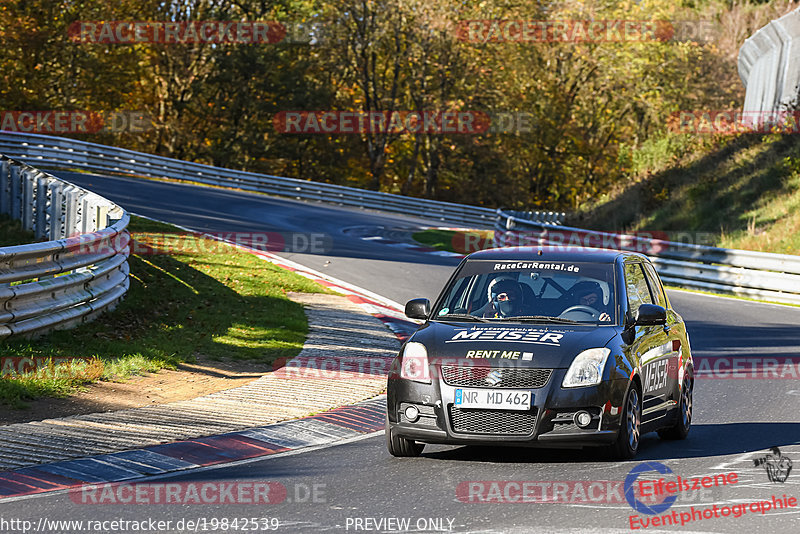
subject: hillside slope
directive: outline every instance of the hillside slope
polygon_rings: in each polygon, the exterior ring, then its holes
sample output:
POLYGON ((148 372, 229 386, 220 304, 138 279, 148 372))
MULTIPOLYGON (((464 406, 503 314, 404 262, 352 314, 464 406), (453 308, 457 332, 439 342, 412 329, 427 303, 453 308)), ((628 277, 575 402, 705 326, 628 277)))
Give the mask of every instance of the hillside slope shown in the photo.
POLYGON ((632 160, 637 180, 585 207, 570 220, 570 224, 600 230, 633 232, 637 231, 664 232, 669 236, 681 235, 684 242, 691 236, 697 242, 735 248, 795 254, 800 253, 800 139, 797 135, 761 134, 748 133, 735 137, 706 137, 682 135, 666 136, 634 153, 632 160))

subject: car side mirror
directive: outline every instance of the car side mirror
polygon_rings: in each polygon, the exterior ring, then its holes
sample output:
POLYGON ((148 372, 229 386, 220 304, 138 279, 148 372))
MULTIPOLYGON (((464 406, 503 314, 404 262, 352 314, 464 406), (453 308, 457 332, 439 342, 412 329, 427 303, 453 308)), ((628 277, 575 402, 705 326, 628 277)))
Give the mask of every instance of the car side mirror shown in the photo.
POLYGON ((638 309, 635 324, 637 326, 653 326, 666 324, 666 311, 664 307, 652 304, 642 304, 638 309))
POLYGON ((418 299, 413 299, 407 302, 405 306, 405 314, 408 318, 415 319, 427 319, 431 312, 431 304, 429 300, 425 298, 416 298, 418 299))

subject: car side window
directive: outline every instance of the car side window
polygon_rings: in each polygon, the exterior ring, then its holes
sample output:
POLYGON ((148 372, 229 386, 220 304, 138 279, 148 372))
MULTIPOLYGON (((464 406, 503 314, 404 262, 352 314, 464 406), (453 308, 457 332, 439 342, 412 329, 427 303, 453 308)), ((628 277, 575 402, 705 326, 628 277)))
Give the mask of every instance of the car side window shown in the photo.
POLYGON ((644 264, 647 280, 650 285, 651 293, 655 296, 656 304, 665 308, 666 309, 668 307, 663 287, 652 264, 647 263, 644 264))
POLYGON ((653 302, 649 289, 641 264, 637 263, 629 263, 625 265, 625 272, 626 288, 628 303, 628 308, 631 314, 635 317, 641 304, 652 304, 653 302))

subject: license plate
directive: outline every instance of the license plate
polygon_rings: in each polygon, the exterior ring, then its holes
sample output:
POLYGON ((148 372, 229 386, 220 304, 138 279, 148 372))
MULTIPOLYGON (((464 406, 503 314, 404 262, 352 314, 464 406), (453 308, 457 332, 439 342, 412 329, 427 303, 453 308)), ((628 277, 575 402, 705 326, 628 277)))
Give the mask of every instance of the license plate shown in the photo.
POLYGON ((462 408, 475 408, 492 409, 515 410, 529 410, 533 401, 533 395, 528 391, 513 391, 497 389, 479 389, 457 388, 455 391, 455 406, 462 408))

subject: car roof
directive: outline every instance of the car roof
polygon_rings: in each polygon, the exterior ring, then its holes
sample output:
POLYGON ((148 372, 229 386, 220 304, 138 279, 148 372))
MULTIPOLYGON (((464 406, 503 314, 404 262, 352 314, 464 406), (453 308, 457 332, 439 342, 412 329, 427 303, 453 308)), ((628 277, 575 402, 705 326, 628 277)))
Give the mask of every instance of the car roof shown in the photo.
POLYGON ((475 252, 467 256, 468 260, 502 260, 525 261, 560 261, 606 263, 612 263, 621 256, 626 257, 633 257, 644 260, 649 260, 645 255, 633 252, 608 249, 590 248, 566 246, 546 246, 540 247, 532 247, 528 246, 517 247, 494 248, 475 252))

